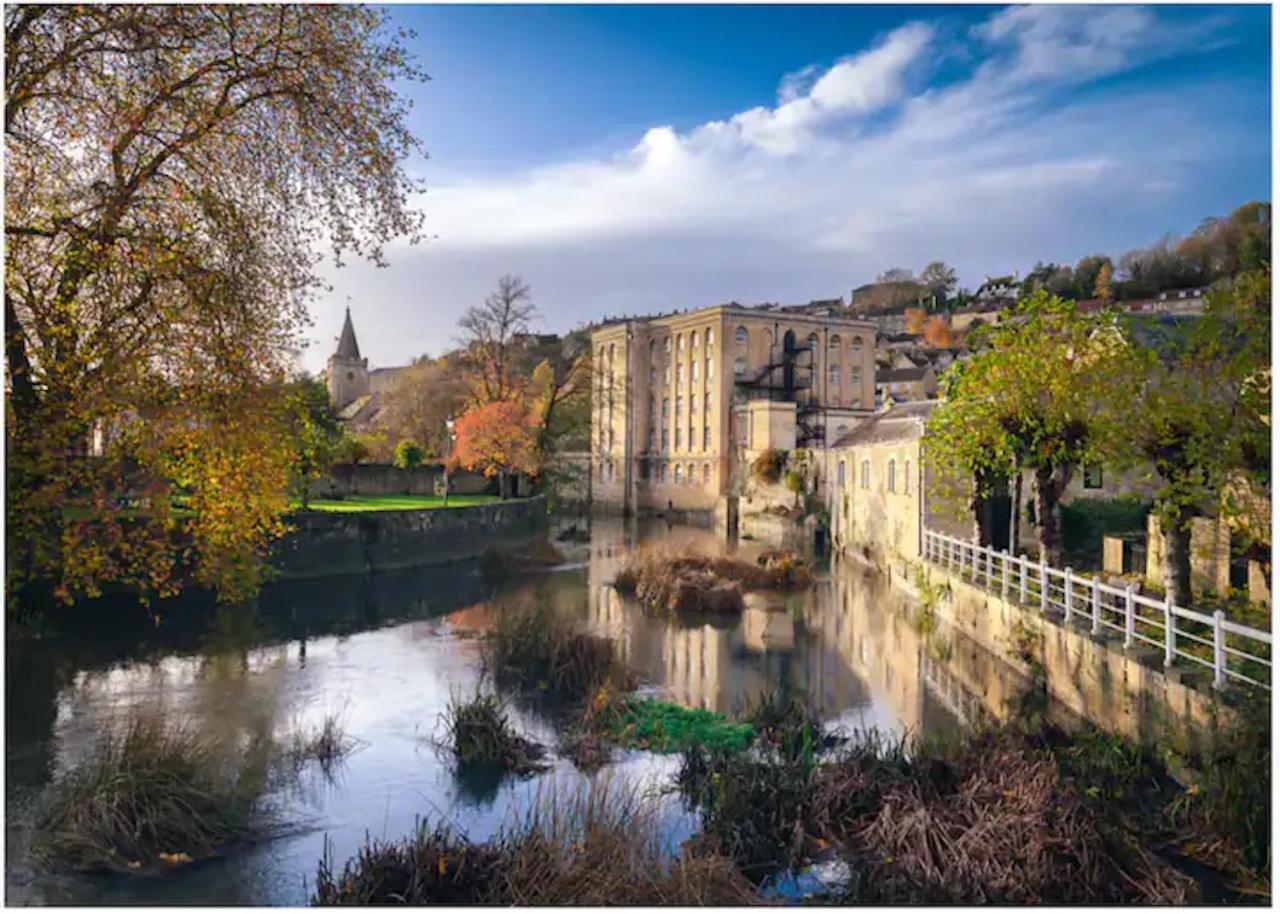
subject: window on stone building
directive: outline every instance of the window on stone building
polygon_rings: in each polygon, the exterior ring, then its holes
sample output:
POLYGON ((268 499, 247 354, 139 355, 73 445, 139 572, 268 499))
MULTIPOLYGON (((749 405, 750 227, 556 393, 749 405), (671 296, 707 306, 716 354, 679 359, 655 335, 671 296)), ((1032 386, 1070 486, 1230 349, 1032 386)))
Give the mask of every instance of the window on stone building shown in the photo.
POLYGON ((851 371, 851 380, 855 388, 860 387, 862 382, 862 370, 860 366, 854 366, 851 371))
POLYGON ((670 397, 664 397, 662 403, 662 418, 665 419, 669 417, 670 397))
POLYGON ((676 409, 675 409, 677 417, 681 416, 683 411, 683 397, 678 395, 676 398, 676 409))
POLYGON ((711 482, 711 465, 708 463, 703 463, 703 484, 708 486, 711 482))
POLYGON ((911 476, 911 463, 909 459, 904 462, 904 481, 903 490, 904 494, 910 494, 911 476))
POLYGON ((832 387, 838 387, 840 383, 840 365, 833 363, 828 366, 828 384, 832 387))
POLYGON ((888 463, 887 474, 887 490, 891 493, 895 491, 895 487, 896 463, 892 458, 888 463))
POLYGON ((852 351, 855 356, 861 356, 863 345, 863 338, 860 336, 854 336, 852 339, 852 351))
POLYGON ((869 489, 871 484, 871 465, 869 460, 863 460, 861 466, 861 487, 864 489, 869 489))
POLYGON ((689 463, 687 469, 687 482, 690 486, 696 484, 697 480, 696 467, 694 463, 689 463))
POLYGON ((682 483, 682 464, 676 464, 674 470, 674 483, 678 485, 682 483))
POLYGON ((670 337, 668 336, 663 338, 663 350, 664 354, 669 354, 671 350, 670 337))
POLYGON ((698 381, 698 362, 695 360, 690 363, 690 379, 691 383, 698 381))
POLYGON ((656 385, 657 379, 657 371, 655 365, 651 365, 649 371, 649 381, 650 385, 656 385))
POLYGON ((682 439, 681 428, 677 427, 675 431, 675 446, 676 450, 680 449, 682 445, 682 439))
POLYGON ((610 428, 608 432, 608 446, 609 450, 613 450, 615 446, 615 433, 613 428, 610 428))
POLYGON ((681 354, 684 352, 684 338, 681 334, 677 339, 677 352, 681 354))
POLYGON ((676 386, 681 386, 683 379, 683 363, 677 362, 675 366, 675 374, 676 386))
POLYGON ((652 451, 656 445, 656 431, 655 427, 651 425, 648 431, 648 448, 652 451))
POLYGON ((816 333, 811 333, 807 340, 807 345, 810 350, 816 353, 818 349, 818 337, 816 333))
POLYGON ((844 488, 846 481, 846 463, 842 459, 838 464, 838 488, 844 488))
POLYGON ((688 427, 687 434, 688 450, 693 451, 696 447, 697 440, 695 432, 695 427, 692 423, 692 415, 690 418, 690 424, 688 427))
POLYGON ((740 347, 746 347, 749 338, 747 329, 743 326, 738 326, 734 332, 735 344, 740 347))
POLYGON ((697 349, 699 344, 699 336, 697 331, 690 331, 690 341, 691 349, 697 349))
POLYGON ((690 416, 692 417, 697 411, 697 398, 696 394, 690 396, 690 416))
POLYGON ((1086 463, 1083 467, 1083 487, 1086 489, 1101 489, 1103 486, 1103 473, 1101 464, 1097 463, 1086 463))
POLYGON ((742 377, 746 372, 746 359, 740 356, 734 359, 733 365, 734 377, 742 377))
POLYGON ((669 430, 665 426, 662 430, 662 450, 665 451, 669 449, 669 430))
POLYGON ((709 353, 706 359, 706 369, 704 375, 704 383, 708 386, 710 386, 713 374, 713 358, 709 353))
POLYGON ((829 337, 828 347, 831 353, 838 353, 839 351, 841 341, 838 334, 834 334, 829 337))
POLYGON ((660 483, 665 483, 667 480, 667 466, 665 462, 660 462, 658 465, 658 475, 660 483))

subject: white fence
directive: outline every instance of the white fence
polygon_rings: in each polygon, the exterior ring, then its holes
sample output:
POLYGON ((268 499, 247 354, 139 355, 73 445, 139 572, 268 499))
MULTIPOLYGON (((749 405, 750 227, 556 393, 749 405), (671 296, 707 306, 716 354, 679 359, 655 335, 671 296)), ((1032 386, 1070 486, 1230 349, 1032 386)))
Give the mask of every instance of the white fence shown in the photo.
POLYGON ((1126 649, 1142 643, 1163 651, 1166 667, 1181 661, 1212 670, 1214 688, 1224 688, 1230 680, 1271 690, 1271 633, 1229 621, 1220 609, 1210 615, 1175 605, 1170 599, 1156 599, 1140 594, 1132 584, 1123 588, 1103 583, 1097 576, 1085 577, 1019 556, 966 542, 935 531, 925 530, 923 558, 1009 600, 1059 614, 1065 624, 1087 624, 1094 636, 1109 631, 1122 635, 1126 649))

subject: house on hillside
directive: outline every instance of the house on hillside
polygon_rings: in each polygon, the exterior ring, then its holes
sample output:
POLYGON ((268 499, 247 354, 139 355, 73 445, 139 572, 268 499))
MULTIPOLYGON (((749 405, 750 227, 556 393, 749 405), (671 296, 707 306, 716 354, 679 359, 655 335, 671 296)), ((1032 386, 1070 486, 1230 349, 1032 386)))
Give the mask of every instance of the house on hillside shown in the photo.
POLYGON ((890 402, 901 403, 935 399, 937 395, 937 375, 933 365, 925 364, 908 367, 884 369, 878 370, 876 374, 876 403, 880 405, 890 402))

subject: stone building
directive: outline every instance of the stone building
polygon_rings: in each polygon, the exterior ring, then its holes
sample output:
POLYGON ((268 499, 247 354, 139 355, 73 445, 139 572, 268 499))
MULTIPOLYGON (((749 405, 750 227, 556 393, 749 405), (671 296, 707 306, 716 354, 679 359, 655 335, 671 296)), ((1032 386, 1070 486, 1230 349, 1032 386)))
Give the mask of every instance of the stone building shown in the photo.
POLYGON ((348 306, 339 339, 335 351, 328 359, 325 375, 330 400, 342 419, 352 426, 357 428, 369 426, 378 415, 380 395, 389 388, 402 367, 368 369, 368 358, 361 356, 348 306))
POLYGON ((593 501, 628 511, 664 510, 711 511, 726 508, 752 456, 765 449, 819 448, 842 435, 871 413, 875 388, 875 324, 833 315, 825 308, 747 307, 730 303, 672 315, 612 322, 592 332, 594 379, 592 409, 593 501))

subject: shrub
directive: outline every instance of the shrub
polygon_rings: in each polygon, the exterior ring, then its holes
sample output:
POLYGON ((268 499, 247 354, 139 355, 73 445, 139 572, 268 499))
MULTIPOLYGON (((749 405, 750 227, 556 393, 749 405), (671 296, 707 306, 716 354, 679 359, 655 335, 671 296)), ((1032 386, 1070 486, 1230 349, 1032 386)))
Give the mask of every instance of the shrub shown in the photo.
POLYGON ((784 480, 784 484, 788 491, 798 495, 805 491, 805 481, 803 476, 794 470, 789 470, 785 473, 784 480))
POLYGON ((404 439, 397 444, 393 455, 393 464, 402 469, 410 470, 423 463, 425 452, 421 445, 410 439, 404 439))
POLYGON ((32 852, 36 860, 83 869, 138 869, 155 863, 185 862, 211 854, 229 841, 257 838, 270 823, 261 803, 270 757, 270 746, 263 740, 233 754, 184 726, 172 724, 159 715, 136 715, 101 737, 87 756, 48 787, 38 803, 32 852))
POLYGON ((777 483, 781 478, 787 459, 787 451, 778 449, 771 449, 761 452, 751 464, 751 473, 754 478, 763 483, 772 485, 777 483))
POLYGON ((629 698, 623 701, 611 716, 609 728, 614 738, 623 745, 650 749, 661 752, 679 751, 693 745, 700 745, 732 751, 745 748, 752 739, 752 725, 732 723, 719 714, 705 709, 691 708, 661 700, 629 698))

